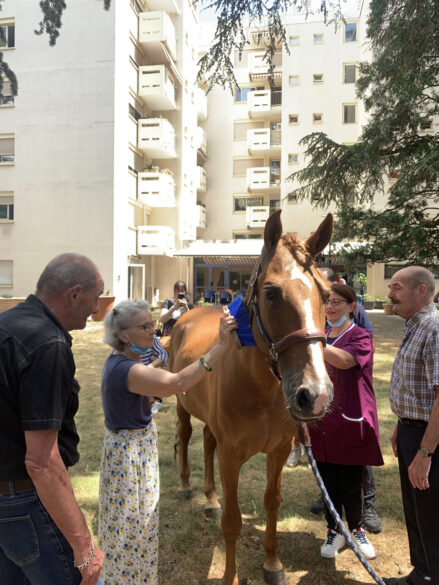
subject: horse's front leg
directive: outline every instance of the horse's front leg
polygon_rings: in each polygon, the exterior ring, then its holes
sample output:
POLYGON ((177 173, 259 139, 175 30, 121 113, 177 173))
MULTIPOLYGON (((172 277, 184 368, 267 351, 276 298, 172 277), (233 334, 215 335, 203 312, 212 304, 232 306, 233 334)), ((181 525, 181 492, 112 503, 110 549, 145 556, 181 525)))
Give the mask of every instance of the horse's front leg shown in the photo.
POLYGON ((292 446, 290 440, 267 455, 267 482, 264 500, 267 518, 264 545, 266 552, 266 558, 263 566, 264 570, 264 579, 270 585, 285 585, 286 581, 282 564, 278 556, 277 529, 277 522, 278 512, 281 502, 281 481, 282 469, 292 446))
POLYGON ((203 431, 204 441, 204 492, 207 500, 205 508, 205 513, 208 518, 219 518, 221 515, 221 507, 218 501, 216 490, 214 475, 214 457, 216 446, 216 440, 209 427, 206 424, 203 431))
POLYGON ((177 398, 177 417, 178 415, 177 432, 178 440, 176 445, 177 449, 178 463, 180 478, 180 485, 178 491, 179 498, 182 500, 186 500, 190 499, 192 494, 189 480, 190 476, 190 471, 188 459, 188 444, 192 433, 191 416, 184 408, 180 401, 177 398))
POLYGON ((221 521, 222 533, 225 541, 226 563, 223 579, 223 585, 238 585, 238 578, 236 570, 236 543, 240 533, 242 522, 237 495, 240 469, 244 461, 239 460, 236 456, 236 451, 222 447, 220 441, 218 444, 218 462, 223 491, 224 505, 221 521))

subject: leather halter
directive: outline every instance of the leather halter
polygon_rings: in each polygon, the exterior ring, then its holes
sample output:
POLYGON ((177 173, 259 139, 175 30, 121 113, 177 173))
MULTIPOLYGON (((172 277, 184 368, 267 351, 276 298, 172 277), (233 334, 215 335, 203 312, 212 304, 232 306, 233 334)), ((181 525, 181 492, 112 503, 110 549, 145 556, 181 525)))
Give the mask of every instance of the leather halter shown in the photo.
POLYGON ((277 341, 272 341, 263 325, 260 315, 258 304, 257 289, 257 280, 261 272, 262 260, 262 255, 259 259, 257 267, 250 283, 250 295, 248 300, 248 304, 250 316, 250 327, 254 316, 259 334, 263 341, 268 347, 270 359, 270 370, 279 382, 282 380, 277 367, 278 357, 290 347, 295 344, 302 343, 309 343, 312 341, 320 341, 325 348, 326 342, 325 332, 320 329, 309 329, 303 328, 292 332, 277 341))

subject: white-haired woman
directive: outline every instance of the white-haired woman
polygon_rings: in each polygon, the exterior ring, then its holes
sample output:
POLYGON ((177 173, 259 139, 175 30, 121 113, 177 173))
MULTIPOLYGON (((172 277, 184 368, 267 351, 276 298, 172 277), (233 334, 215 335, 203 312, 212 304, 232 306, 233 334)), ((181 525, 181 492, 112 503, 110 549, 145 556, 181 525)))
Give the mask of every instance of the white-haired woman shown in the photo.
POLYGON ((108 313, 104 321, 106 336, 104 341, 114 349, 104 364, 101 390, 106 429, 101 462, 99 518, 99 541, 105 556, 102 578, 104 585, 118 585, 124 582, 158 584, 158 520, 159 486, 157 436, 148 396, 164 397, 184 392, 203 378, 228 345, 230 331, 237 327, 234 318, 226 315, 221 316, 219 328, 219 339, 216 345, 196 362, 176 373, 140 364, 140 355, 152 346, 154 338, 154 326, 148 304, 144 301, 123 301, 108 313))

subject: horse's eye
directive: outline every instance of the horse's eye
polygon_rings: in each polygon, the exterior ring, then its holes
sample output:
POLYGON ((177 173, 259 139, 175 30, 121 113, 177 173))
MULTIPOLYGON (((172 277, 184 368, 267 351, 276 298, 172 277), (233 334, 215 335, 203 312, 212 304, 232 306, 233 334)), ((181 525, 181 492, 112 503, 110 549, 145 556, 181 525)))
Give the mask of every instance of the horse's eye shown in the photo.
POLYGON ((267 301, 272 302, 274 302, 280 299, 281 295, 281 294, 278 288, 274 287, 266 287, 268 288, 264 288, 264 295, 267 301))

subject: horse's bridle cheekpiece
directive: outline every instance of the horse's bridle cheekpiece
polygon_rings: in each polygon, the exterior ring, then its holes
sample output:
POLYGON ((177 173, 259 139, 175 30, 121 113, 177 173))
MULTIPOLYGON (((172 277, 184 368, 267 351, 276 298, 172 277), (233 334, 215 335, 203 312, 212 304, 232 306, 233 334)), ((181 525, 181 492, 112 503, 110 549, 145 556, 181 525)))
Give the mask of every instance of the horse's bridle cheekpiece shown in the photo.
POLYGON ((268 348, 270 359, 270 370, 279 382, 282 378, 278 370, 277 364, 279 355, 286 351, 290 346, 300 343, 308 343, 312 341, 320 341, 325 348, 326 342, 325 332, 320 329, 308 329, 304 328, 292 332, 277 341, 272 341, 264 327, 261 319, 257 299, 257 280, 261 272, 262 260, 262 255, 259 259, 258 264, 250 283, 250 295, 248 299, 248 304, 250 319, 250 327, 254 316, 257 328, 260 336, 268 348))

